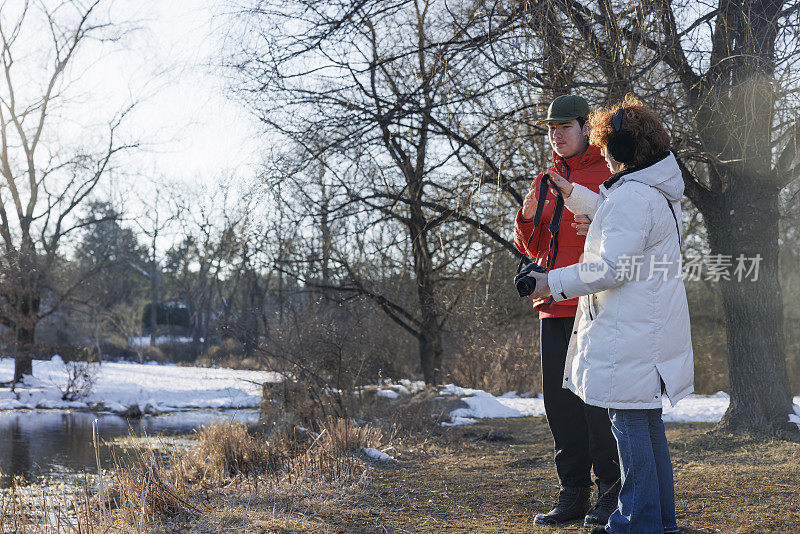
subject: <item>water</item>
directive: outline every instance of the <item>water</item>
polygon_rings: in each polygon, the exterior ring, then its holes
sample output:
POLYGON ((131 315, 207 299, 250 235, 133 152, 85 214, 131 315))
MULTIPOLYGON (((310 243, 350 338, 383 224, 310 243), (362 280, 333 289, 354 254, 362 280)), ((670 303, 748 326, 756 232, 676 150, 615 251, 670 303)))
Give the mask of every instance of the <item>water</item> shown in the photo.
MULTIPOLYGON (((20 412, 0 412, 0 487, 9 488, 15 477, 21 477, 31 483, 45 477, 57 477, 64 473, 93 473, 97 471, 92 431, 92 421, 98 419, 101 442, 129 436, 133 430, 133 435, 178 435, 190 433, 204 424, 217 420, 234 420, 249 423, 257 422, 258 414, 253 411, 232 412, 204 411, 183 412, 153 417, 146 417, 138 421, 130 421, 115 415, 99 415, 95 414, 46 411, 32 411, 20 412)), ((110 467, 112 458, 110 446, 100 445, 100 460, 103 468, 110 467)))

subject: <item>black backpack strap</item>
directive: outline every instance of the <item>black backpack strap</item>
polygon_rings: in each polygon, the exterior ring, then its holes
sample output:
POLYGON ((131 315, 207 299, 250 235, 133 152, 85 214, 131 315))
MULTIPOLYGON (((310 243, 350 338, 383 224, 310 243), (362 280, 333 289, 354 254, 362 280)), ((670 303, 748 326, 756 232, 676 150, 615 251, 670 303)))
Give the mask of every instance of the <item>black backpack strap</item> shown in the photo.
POLYGON ((559 190, 555 188, 557 192, 557 197, 552 219, 549 228, 552 237, 546 266, 547 270, 554 268, 554 264, 555 258, 558 252, 558 238, 560 226, 564 205, 564 200, 559 190))
MULTIPOLYGON (((547 174, 543 174, 540 181, 539 191, 537 201, 537 208, 533 220, 533 227, 536 228, 540 223, 546 198, 549 191, 549 177, 547 174)), ((530 244, 529 240, 528 247, 530 244)))

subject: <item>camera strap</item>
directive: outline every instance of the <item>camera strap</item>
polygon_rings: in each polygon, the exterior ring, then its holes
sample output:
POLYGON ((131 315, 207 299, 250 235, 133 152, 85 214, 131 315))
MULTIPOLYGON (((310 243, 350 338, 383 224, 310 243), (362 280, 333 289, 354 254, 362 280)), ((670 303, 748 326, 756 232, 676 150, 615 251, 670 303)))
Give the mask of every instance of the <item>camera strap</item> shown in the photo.
MULTIPOLYGON (((548 228, 551 234, 551 240, 546 267, 548 270, 552 268, 558 249, 558 242, 557 238, 559 231, 564 205, 564 199, 558 187, 553 184, 553 189, 557 197, 552 219, 548 228)), ((527 251, 532 241, 535 234, 535 230, 540 224, 546 198, 550 189, 551 180, 548 174, 544 174, 541 178, 537 200, 537 206, 533 220, 533 228, 525 249, 527 251)), ((519 273, 523 266, 531 260, 526 254, 521 259, 516 272, 519 273)))

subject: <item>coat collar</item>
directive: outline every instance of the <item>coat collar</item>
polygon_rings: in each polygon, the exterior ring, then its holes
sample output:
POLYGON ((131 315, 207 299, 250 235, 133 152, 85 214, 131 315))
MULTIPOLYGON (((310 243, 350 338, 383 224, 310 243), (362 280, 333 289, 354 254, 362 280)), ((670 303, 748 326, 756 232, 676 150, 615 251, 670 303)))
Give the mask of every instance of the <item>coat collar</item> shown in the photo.
POLYGON ((553 151, 553 160, 558 171, 560 171, 565 165, 573 170, 594 165, 604 160, 599 147, 589 145, 586 150, 576 155, 569 158, 564 158, 560 156, 553 151))

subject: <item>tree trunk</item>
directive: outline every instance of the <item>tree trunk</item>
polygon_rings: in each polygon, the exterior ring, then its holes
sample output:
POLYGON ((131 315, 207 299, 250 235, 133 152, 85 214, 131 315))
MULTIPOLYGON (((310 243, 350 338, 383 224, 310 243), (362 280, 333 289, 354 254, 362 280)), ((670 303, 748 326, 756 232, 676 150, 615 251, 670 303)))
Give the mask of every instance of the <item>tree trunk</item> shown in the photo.
POLYGON ((422 372, 426 384, 437 385, 440 383, 442 376, 441 370, 443 353, 441 335, 441 330, 437 327, 429 327, 427 328, 423 326, 423 331, 419 337, 419 353, 422 372))
POLYGON ((16 332, 16 346, 14 376, 13 381, 16 385, 26 375, 32 375, 32 364, 34 353, 34 344, 36 321, 26 321, 26 325, 17 327, 16 332))
POLYGON ((150 346, 155 346, 156 344, 158 312, 159 308, 159 291, 158 276, 159 276, 157 263, 153 260, 151 265, 150 286, 151 307, 150 322, 150 346))
POLYGON ((441 377, 441 371, 443 351, 438 302, 435 293, 433 268, 421 209, 417 206, 411 206, 412 218, 423 222, 418 226, 413 226, 411 234, 415 276, 421 318, 418 339, 421 370, 426 384, 437 385, 441 377))
MULTIPOLYGON (((779 280, 778 207, 778 192, 767 187, 755 188, 730 188, 722 195, 720 208, 706 219, 712 253, 731 257, 731 280, 720 280, 726 323, 731 403, 720 425, 728 429, 774 432, 788 427, 788 415, 791 411, 791 396, 789 390, 785 353, 782 298, 779 280), (761 257, 756 278, 754 272, 740 280, 735 271, 740 256, 745 257, 747 267, 751 266, 750 259, 761 257)), ((761 183, 756 179, 750 179, 749 183, 761 183)))

